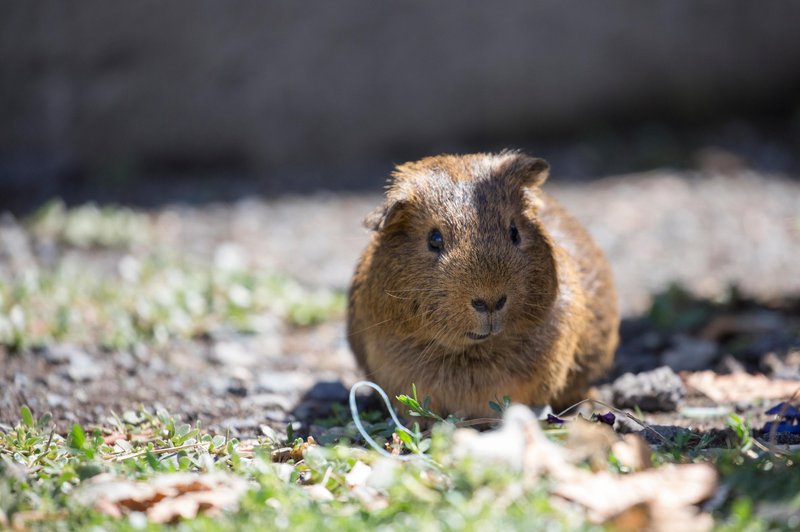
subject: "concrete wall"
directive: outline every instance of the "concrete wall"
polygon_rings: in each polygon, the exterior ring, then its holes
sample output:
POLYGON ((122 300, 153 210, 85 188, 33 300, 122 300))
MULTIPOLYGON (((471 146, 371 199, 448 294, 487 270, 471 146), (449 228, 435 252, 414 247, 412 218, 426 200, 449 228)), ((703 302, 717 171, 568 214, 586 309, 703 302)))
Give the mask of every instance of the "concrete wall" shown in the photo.
POLYGON ((800 2, 731 0, 611 1, 602 2, 554 1, 368 2, 317 0, 293 2, 145 1, 53 1, 4 2, 0 6, 0 168, 0 179, 13 179, 29 162, 40 175, 64 165, 96 171, 130 163, 146 169, 228 168, 267 175, 292 167, 333 168, 361 160, 396 159, 399 154, 444 150, 468 139, 512 138, 580 128, 589 121, 624 115, 646 115, 654 110, 683 116, 725 109, 742 110, 789 101, 800 87, 800 2))

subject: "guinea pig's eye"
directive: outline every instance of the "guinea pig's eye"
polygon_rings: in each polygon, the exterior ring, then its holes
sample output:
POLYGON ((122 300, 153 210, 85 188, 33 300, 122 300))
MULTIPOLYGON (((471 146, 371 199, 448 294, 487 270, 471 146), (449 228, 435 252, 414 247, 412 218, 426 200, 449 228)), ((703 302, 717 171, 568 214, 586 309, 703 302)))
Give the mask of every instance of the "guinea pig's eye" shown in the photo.
POLYGON ((512 222, 510 226, 509 232, 510 238, 513 244, 515 245, 519 245, 520 243, 520 236, 517 228, 514 222, 512 222))
POLYGON ((444 243, 443 238, 439 230, 434 229, 429 233, 428 240, 428 246, 430 250, 439 253, 443 251, 444 247, 444 243))

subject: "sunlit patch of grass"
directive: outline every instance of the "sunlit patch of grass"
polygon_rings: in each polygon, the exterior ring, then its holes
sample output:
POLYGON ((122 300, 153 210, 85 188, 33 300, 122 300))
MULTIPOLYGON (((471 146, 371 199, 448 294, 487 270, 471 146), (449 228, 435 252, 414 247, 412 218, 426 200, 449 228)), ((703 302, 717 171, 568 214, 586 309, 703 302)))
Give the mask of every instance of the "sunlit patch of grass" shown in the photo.
POLYGON ((264 315, 274 315, 296 325, 310 325, 341 314, 344 307, 344 294, 331 291, 309 291, 290 279, 272 273, 252 271, 231 272, 208 266, 190 265, 179 260, 159 255, 150 255, 141 260, 127 255, 122 258, 116 272, 98 274, 75 262, 63 262, 53 270, 32 270, 0 280, 0 344, 16 349, 41 346, 53 341, 98 342, 109 348, 124 348, 140 342, 165 342, 175 337, 189 338, 211 333, 221 327, 229 327, 242 332, 259 332, 264 315))
POLYGON ((55 242, 66 248, 105 248, 117 250, 116 268, 108 265, 109 256, 98 262, 82 254, 59 254, 46 265, 28 265, 24 268, 0 269, 0 344, 14 350, 39 347, 55 341, 99 344, 108 348, 126 348, 141 342, 163 343, 175 338, 191 338, 210 334, 219 329, 258 333, 276 318, 292 325, 309 326, 342 314, 346 302, 343 292, 323 289, 309 290, 286 276, 241 266, 235 268, 187 261, 173 250, 159 249, 155 244, 151 220, 146 214, 123 207, 100 207, 90 204, 69 209, 57 200, 45 205, 27 221, 27 228, 35 239, 55 242))
POLYGON ((34 235, 51 239, 64 244, 81 248, 128 248, 148 241, 152 230, 150 222, 146 215, 128 208, 115 206, 100 207, 92 203, 68 209, 61 200, 52 200, 35 212, 29 219, 29 226, 34 235))

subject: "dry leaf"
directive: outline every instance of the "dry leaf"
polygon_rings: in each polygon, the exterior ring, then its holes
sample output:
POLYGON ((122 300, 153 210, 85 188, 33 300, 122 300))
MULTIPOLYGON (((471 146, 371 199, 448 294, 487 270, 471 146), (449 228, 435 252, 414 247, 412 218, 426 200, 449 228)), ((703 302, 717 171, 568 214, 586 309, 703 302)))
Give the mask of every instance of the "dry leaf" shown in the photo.
POLYGON ((271 451, 271 460, 274 462, 284 462, 288 461, 291 457, 292 447, 283 447, 271 451))
POLYGON ((304 456, 308 449, 317 445, 313 437, 309 436, 307 440, 296 447, 284 447, 271 451, 271 460, 274 462, 284 462, 292 459, 298 462, 303 459, 304 456))
POLYGON ((611 449, 619 463, 633 471, 639 471, 650 468, 652 464, 651 461, 652 450, 648 443, 640 436, 634 433, 624 435, 623 440, 613 443, 611 449))
POLYGON ((653 518, 649 503, 641 503, 630 507, 608 520, 607 523, 613 530, 624 531, 632 531, 647 530, 651 528, 653 518))
MULTIPOLYGON (((11 530, 15 531, 28 531, 34 528, 40 528, 44 522, 52 522, 63 521, 67 516, 66 511, 52 512, 47 512, 39 510, 29 510, 14 513, 11 522, 11 530)), ((0 518, 5 518, 5 515, 0 513, 0 518)), ((1 520, 0 524, 5 524, 1 520)))
POLYGON ((548 467, 563 460, 563 449, 548 440, 542 431, 536 418, 527 406, 513 405, 505 411, 502 425, 499 429, 481 433, 469 428, 460 428, 455 431, 453 438, 454 453, 457 458, 468 456, 474 459, 475 463, 488 466, 499 463, 505 464, 513 470, 524 471, 529 478, 537 476, 548 467))
POLYGON ((612 445, 619 441, 619 437, 609 425, 589 421, 579 415, 570 424, 565 449, 570 462, 577 463, 588 459, 593 470, 602 470, 607 467, 608 453, 612 445))
POLYGON ((683 464, 679 465, 667 465, 660 468, 626 475, 613 475, 608 472, 592 473, 576 469, 560 475, 555 471, 558 481, 552 493, 587 507, 591 520, 602 523, 616 518, 636 505, 647 504, 653 512, 668 515, 673 512, 688 511, 697 514, 691 506, 708 498, 714 493, 717 483, 717 474, 713 467, 707 464, 683 464))
POLYGON ((800 389, 800 382, 792 380, 778 379, 770 379, 762 374, 737 373, 722 375, 710 371, 681 374, 685 383, 718 403, 726 403, 764 399, 765 400, 776 400, 789 398, 800 389))
POLYGON ((555 483, 553 494, 583 506, 593 521, 607 524, 622 530, 707 530, 714 523, 708 515, 699 513, 695 505, 711 496, 717 487, 717 471, 708 464, 669 465, 650 470, 650 447, 638 436, 631 434, 620 440, 607 425, 576 422, 566 450, 548 440, 529 409, 514 405, 507 410, 501 429, 480 434, 469 429, 458 429, 453 437, 457 454, 471 457, 481 464, 502 462, 515 469, 522 470, 528 480, 534 480, 546 473, 555 483), (606 457, 611 447, 621 462, 632 469, 646 469, 640 472, 625 474, 613 474, 607 471, 591 472, 574 465, 595 455, 606 457))
POLYGON ((235 507, 239 499, 247 489, 246 481, 238 477, 221 473, 196 474, 192 473, 173 473, 155 477, 149 481, 135 481, 117 478, 107 475, 98 475, 82 487, 77 498, 85 504, 93 506, 96 511, 118 518, 131 511, 145 512, 149 521, 156 523, 173 523, 182 518, 191 518, 202 512, 213 514, 223 509, 231 509, 235 507))

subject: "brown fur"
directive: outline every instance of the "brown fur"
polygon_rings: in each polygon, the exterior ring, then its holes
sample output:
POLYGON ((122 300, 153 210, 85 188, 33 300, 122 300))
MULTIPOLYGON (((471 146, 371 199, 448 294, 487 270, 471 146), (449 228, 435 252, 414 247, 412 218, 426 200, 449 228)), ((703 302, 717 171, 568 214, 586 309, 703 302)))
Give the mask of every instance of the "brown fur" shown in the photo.
POLYGON ((516 403, 565 406, 583 398, 590 381, 602 375, 612 361, 618 338, 618 311, 609 263, 587 233, 555 200, 539 188, 549 174, 547 162, 513 152, 492 155, 438 156, 399 166, 387 191, 385 204, 368 217, 366 224, 375 231, 357 266, 349 294, 348 337, 353 351, 366 376, 383 387, 392 396, 408 392, 414 382, 421 397, 430 396, 433 411, 465 417, 493 416, 488 402, 508 395, 516 403), (441 253, 429 248, 428 237, 433 228, 442 232, 444 247, 441 253), (489 308, 479 312, 472 303, 476 298, 489 303, 489 308), (520 241, 515 245, 509 232, 512 221, 518 230, 520 241), (507 300, 500 310, 492 310, 503 295, 507 300), (466 334, 490 335, 484 340, 470 339, 466 334))

